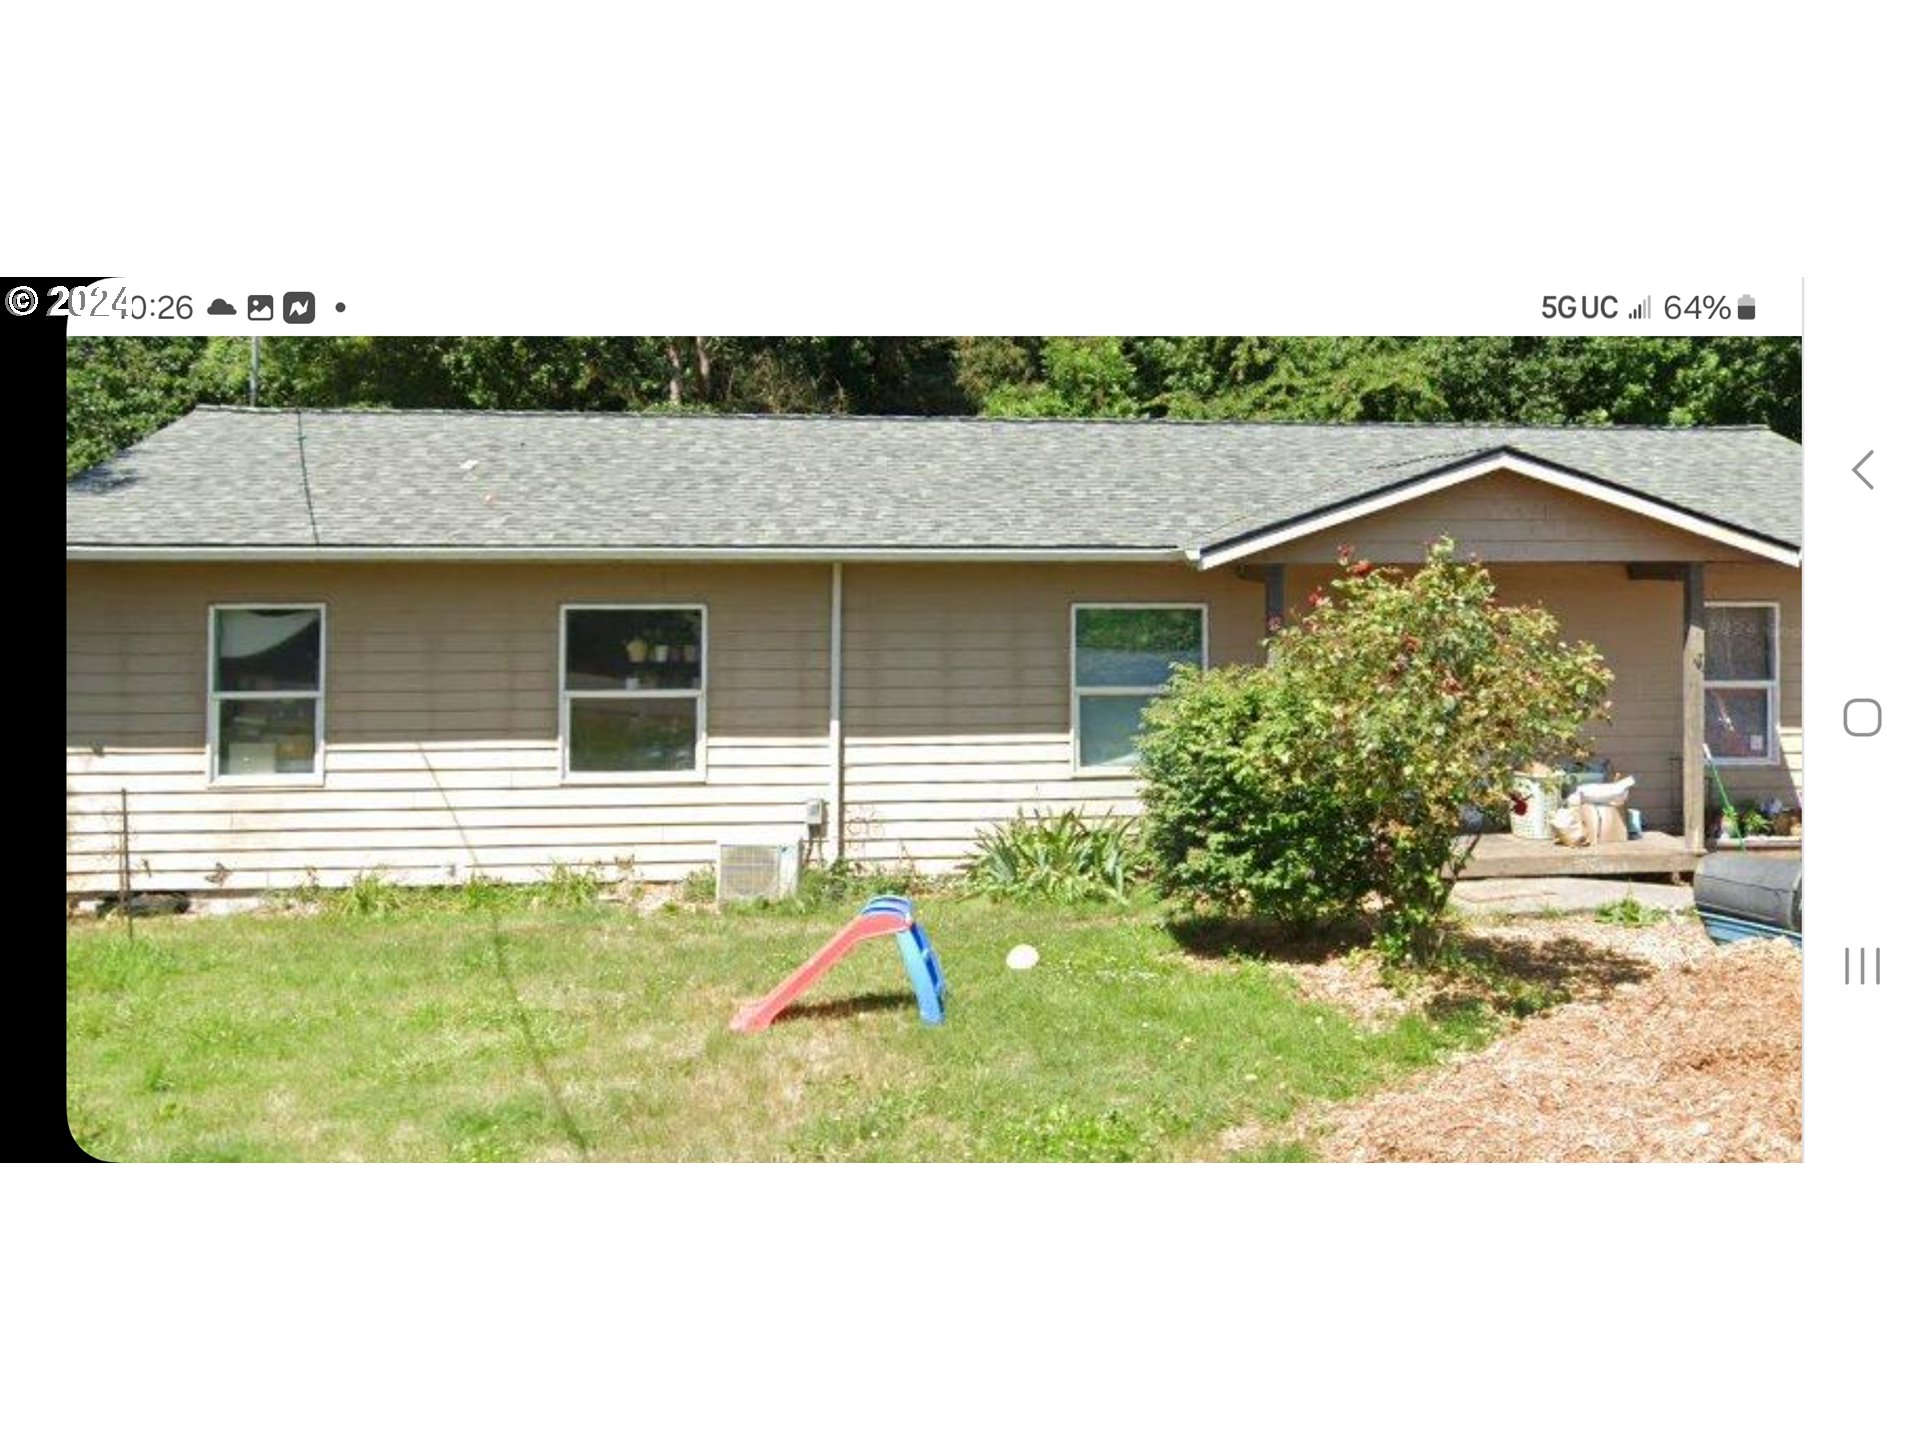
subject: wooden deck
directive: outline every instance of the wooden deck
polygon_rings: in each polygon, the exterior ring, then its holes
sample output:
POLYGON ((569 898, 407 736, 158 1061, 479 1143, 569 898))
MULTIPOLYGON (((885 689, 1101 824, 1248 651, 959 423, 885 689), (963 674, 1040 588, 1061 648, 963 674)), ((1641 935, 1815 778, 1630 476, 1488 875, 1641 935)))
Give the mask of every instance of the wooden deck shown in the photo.
POLYGON ((1462 838, 1462 844, 1478 839, 1461 879, 1565 876, 1646 875, 1691 875, 1700 857, 1691 852, 1680 836, 1649 830, 1640 839, 1588 847, 1565 847, 1548 840, 1532 840, 1501 833, 1462 838))

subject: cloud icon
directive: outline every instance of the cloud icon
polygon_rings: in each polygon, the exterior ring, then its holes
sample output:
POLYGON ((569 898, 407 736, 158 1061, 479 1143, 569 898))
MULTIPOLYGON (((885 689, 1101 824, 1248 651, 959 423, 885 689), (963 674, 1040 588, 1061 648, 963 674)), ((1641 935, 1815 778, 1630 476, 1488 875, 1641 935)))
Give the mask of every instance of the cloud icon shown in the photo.
POLYGON ((208 315, 232 316, 237 313, 236 308, 223 298, 215 298, 208 307, 208 315))

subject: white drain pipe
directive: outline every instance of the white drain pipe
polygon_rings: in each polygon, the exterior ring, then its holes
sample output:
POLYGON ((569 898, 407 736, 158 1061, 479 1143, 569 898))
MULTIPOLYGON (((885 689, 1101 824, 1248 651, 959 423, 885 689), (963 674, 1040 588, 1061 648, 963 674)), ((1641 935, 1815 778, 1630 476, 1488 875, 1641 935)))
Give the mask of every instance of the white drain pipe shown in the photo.
POLYGON ((831 773, 829 807, 829 841, 830 859, 835 862, 843 859, 845 839, 844 817, 845 775, 842 717, 843 697, 843 563, 835 561, 831 567, 830 600, 830 657, 828 735, 831 773))

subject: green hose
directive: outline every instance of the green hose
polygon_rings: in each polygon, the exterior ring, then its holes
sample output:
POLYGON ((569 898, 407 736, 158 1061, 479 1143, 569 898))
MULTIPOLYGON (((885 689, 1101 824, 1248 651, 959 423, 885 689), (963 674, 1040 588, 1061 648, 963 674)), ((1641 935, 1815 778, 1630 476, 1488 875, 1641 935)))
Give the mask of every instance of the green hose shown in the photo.
POLYGON ((1714 763, 1710 747, 1703 743, 1703 751, 1709 771, 1712 776, 1723 806, 1723 816, 1730 813, 1735 815, 1735 836, 1740 850, 1745 851, 1746 844, 1745 828, 1739 823, 1737 811, 1727 792, 1717 767, 1714 763))

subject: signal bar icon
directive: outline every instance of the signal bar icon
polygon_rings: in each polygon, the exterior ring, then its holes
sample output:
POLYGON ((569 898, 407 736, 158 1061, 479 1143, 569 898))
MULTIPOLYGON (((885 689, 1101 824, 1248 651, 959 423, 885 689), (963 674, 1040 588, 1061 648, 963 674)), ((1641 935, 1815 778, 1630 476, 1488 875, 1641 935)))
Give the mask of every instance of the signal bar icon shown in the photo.
POLYGON ((1631 320, 1644 320, 1650 318, 1652 314, 1652 297, 1648 295, 1632 307, 1628 314, 1627 318, 1631 320))

